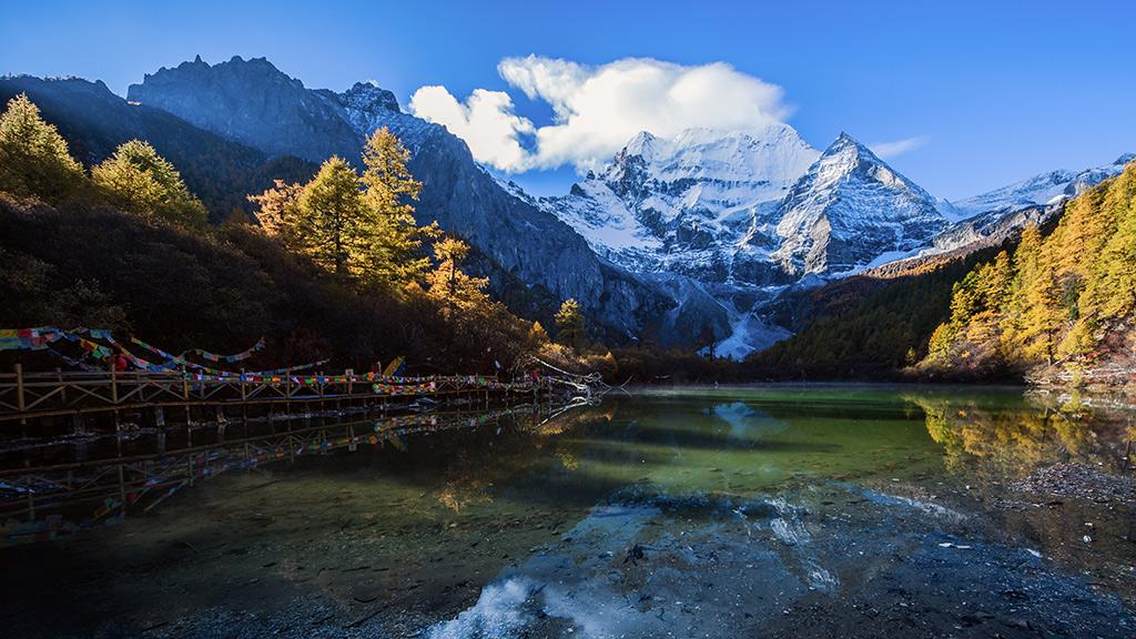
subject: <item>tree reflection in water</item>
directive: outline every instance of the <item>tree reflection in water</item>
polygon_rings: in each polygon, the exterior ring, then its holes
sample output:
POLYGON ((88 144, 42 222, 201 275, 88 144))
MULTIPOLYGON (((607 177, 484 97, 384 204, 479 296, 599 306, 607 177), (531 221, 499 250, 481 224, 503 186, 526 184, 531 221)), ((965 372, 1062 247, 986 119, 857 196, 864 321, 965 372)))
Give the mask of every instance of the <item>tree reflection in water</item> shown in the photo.
POLYGON ((1136 436, 1131 414, 1117 409, 1096 409, 1078 404, 1056 405, 1041 398, 1027 398, 1021 402, 1007 403, 1004 398, 967 397, 927 394, 905 396, 908 400, 919 406, 925 413, 927 430, 932 440, 944 447, 944 463, 948 471, 967 474, 979 472, 1006 478, 1022 478, 1040 467, 1056 463, 1076 463, 1092 465, 1110 473, 1123 473, 1126 467, 1126 454, 1136 436))

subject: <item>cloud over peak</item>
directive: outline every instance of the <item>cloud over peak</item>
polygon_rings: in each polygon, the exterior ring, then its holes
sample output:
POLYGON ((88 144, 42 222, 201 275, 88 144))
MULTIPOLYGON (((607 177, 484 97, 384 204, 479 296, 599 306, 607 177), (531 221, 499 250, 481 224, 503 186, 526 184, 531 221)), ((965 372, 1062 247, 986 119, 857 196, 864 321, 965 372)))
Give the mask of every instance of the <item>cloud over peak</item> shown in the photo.
POLYGON ((926 136, 915 136, 894 141, 874 143, 868 146, 877 156, 883 159, 888 159, 893 158, 924 146, 931 140, 926 136))
POLYGON ((442 124, 466 141, 476 159, 511 173, 570 164, 581 170, 592 168, 607 160, 638 132, 645 130, 661 137, 671 137, 684 130, 697 127, 730 130, 757 128, 785 119, 791 110, 783 103, 783 89, 720 62, 690 67, 648 58, 627 58, 598 66, 587 66, 572 61, 530 55, 522 58, 506 58, 499 63, 498 72, 508 85, 531 99, 545 102, 552 108, 553 122, 539 127, 514 112, 514 104, 507 93, 477 89, 463 103, 441 86, 422 87, 411 97, 410 108, 417 116, 442 124))

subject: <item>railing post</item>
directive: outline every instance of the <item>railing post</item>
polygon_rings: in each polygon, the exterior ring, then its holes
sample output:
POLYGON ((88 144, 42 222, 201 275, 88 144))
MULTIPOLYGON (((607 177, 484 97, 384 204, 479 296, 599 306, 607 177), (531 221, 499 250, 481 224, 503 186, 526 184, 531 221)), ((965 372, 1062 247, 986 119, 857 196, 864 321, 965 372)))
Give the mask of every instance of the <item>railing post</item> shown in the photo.
POLYGON ((17 408, 22 414, 25 410, 26 404, 22 364, 17 362, 14 367, 16 377, 17 391, 17 408))
POLYGON ((57 381, 60 387, 60 394, 62 405, 64 408, 67 404, 67 388, 64 382, 61 369, 57 366, 55 370, 56 373, 57 381))
POLYGON ((118 402, 117 373, 114 359, 111 358, 110 368, 111 378, 111 390, 112 404, 117 406, 118 402))

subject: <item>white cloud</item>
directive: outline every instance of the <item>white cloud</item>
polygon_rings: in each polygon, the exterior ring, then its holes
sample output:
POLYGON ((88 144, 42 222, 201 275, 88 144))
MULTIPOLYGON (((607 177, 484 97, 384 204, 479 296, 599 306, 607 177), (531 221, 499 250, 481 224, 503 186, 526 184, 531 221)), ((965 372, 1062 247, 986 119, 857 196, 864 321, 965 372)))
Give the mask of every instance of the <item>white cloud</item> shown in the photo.
POLYGON ((531 99, 544 101, 552 107, 553 123, 538 127, 514 113, 512 101, 505 93, 476 89, 464 105, 442 87, 423 87, 414 94, 410 107, 417 116, 446 125, 452 132, 465 140, 478 160, 510 172, 572 164, 582 171, 606 161, 638 132, 645 130, 661 137, 670 137, 685 129, 699 127, 735 130, 760 127, 786 118, 790 110, 783 102, 783 89, 720 62, 696 66, 686 66, 645 58, 627 58, 599 66, 586 66, 571 61, 533 56, 506 59, 498 65, 498 72, 507 83, 531 99), (532 150, 526 150, 523 138, 532 150))
POLYGON ((504 169, 525 165, 527 153, 518 140, 519 134, 531 134, 535 131, 532 123, 526 119, 513 114, 513 102, 507 93, 478 89, 474 91, 463 106, 443 86, 426 86, 417 90, 412 97, 409 107, 413 112, 432 121, 445 125, 452 133, 465 140, 476 160, 504 169))
POLYGON ((925 136, 916 136, 894 141, 875 143, 868 146, 877 156, 883 159, 893 158, 908 152, 925 146, 929 141, 929 137, 925 136))

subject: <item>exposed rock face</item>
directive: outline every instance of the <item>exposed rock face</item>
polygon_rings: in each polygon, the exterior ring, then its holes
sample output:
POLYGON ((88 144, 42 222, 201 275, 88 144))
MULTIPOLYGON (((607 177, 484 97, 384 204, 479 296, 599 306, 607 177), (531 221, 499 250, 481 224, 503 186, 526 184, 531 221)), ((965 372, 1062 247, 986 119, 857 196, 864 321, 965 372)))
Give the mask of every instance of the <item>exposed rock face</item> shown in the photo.
POLYGON ((935 199, 915 184, 895 171, 865 147, 846 134, 841 134, 793 187, 779 207, 776 231, 782 242, 772 255, 786 272, 796 275, 811 273, 837 273, 865 266, 889 252, 904 253, 927 245, 933 237, 947 226, 947 220, 937 209, 935 199))
POLYGON ((175 164, 189 187, 209 207, 211 220, 219 222, 234 209, 247 206, 246 193, 261 191, 271 185, 274 178, 293 180, 307 179, 316 169, 312 163, 292 157, 280 156, 272 157, 260 150, 196 126, 163 110, 142 105, 132 105, 108 89, 105 84, 76 78, 44 79, 30 76, 0 77, 0 104, 23 92, 39 106, 45 118, 57 126, 68 142, 73 156, 89 166, 101 161, 112 154, 118 145, 135 138, 148 140, 162 156, 175 164))
POLYGON ((293 155, 319 163, 334 154, 349 158, 359 157, 361 141, 338 107, 324 95, 305 88, 301 82, 280 72, 264 58, 254 58, 246 61, 236 55, 228 62, 210 65, 199 58, 170 69, 163 68, 128 89, 128 100, 167 111, 193 124, 274 155, 293 155))
MULTIPOLYGON (((197 125, 272 153, 290 153, 321 160, 334 153, 353 160, 358 157, 365 137, 379 127, 389 127, 411 151, 410 170, 424 185, 415 213, 420 222, 436 221, 446 230, 461 236, 492 262, 483 268, 499 287, 515 281, 548 294, 537 296, 556 301, 576 297, 609 340, 629 340, 661 324, 659 318, 675 303, 662 289, 630 274, 598 257, 579 234, 555 216, 506 191, 474 160, 466 144, 442 127, 401 112, 392 93, 362 82, 343 93, 307 89, 262 59, 235 59, 212 66, 198 60, 146 76, 143 84, 130 86, 131 99, 163 109, 197 125)), ((722 325, 725 311, 700 319, 714 326, 722 325)), ((664 341, 679 343, 689 336, 666 334, 664 341)))

